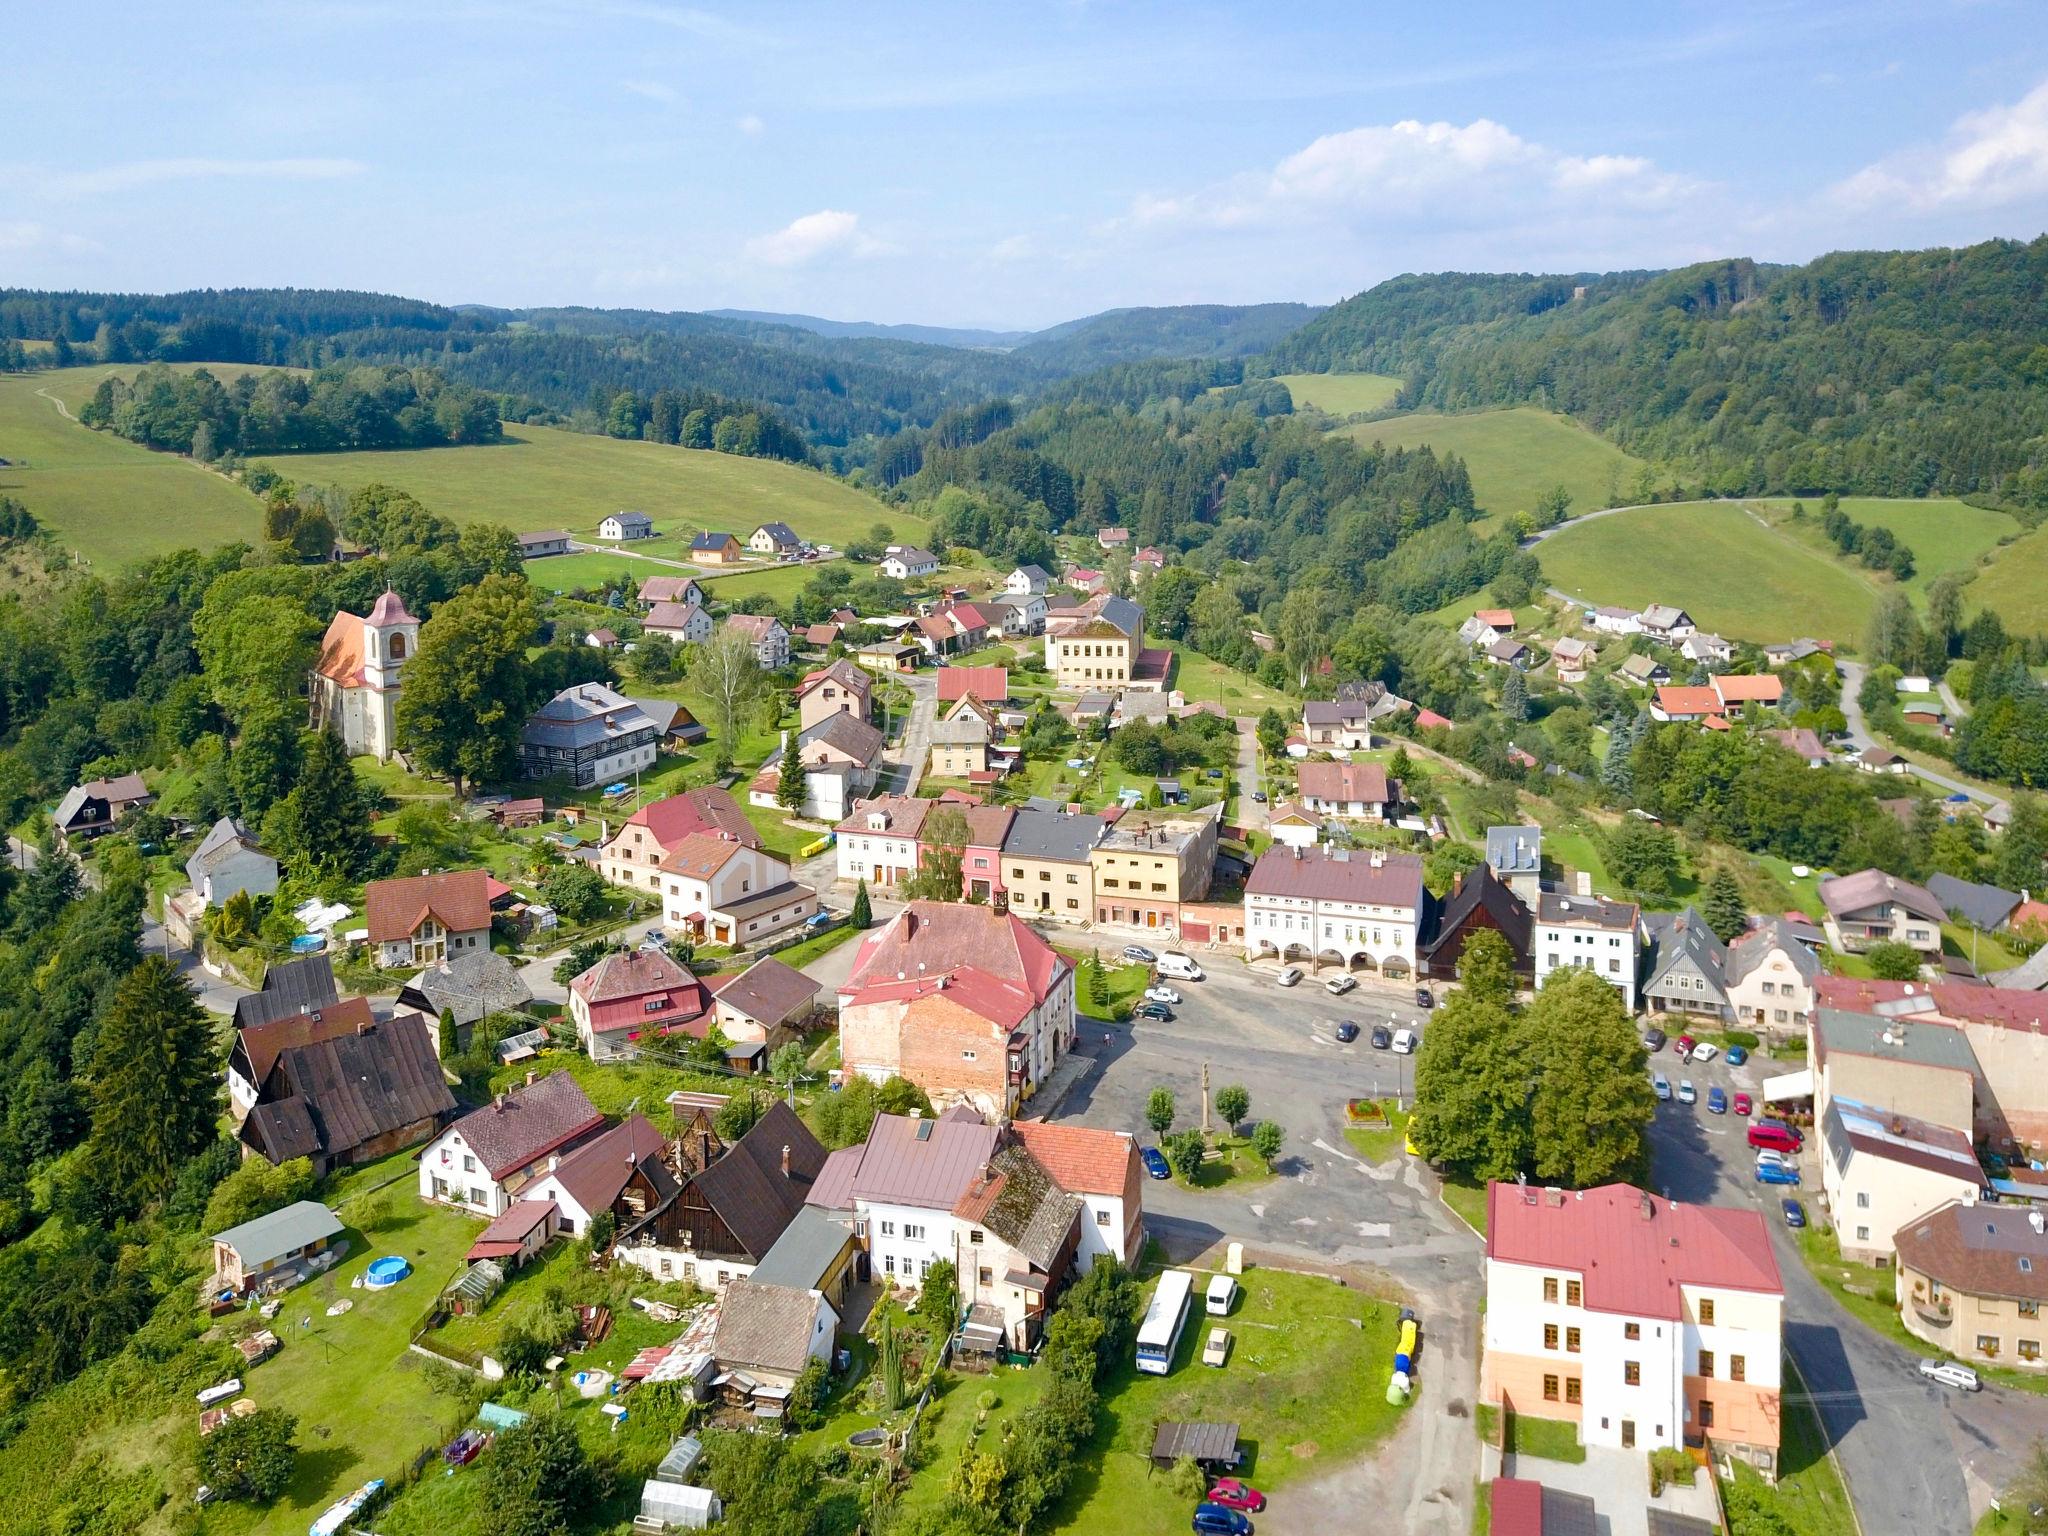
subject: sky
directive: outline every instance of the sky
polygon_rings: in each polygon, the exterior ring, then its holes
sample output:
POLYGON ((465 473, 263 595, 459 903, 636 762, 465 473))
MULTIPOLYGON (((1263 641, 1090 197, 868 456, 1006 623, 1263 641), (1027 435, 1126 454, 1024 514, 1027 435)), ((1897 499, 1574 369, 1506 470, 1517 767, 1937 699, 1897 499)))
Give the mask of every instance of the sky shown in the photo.
POLYGON ((1799 262, 1831 249, 1952 244, 2048 231, 2048 28, 2037 0, 1546 3, 1116 3, 1106 0, 690 5, 661 0, 292 0, 277 2, 14 6, 0 85, 0 286, 158 291, 204 286, 351 287, 453 303, 798 311, 849 320, 1028 328, 1124 305, 1337 300, 1405 270, 1595 271, 1739 256, 1799 262))

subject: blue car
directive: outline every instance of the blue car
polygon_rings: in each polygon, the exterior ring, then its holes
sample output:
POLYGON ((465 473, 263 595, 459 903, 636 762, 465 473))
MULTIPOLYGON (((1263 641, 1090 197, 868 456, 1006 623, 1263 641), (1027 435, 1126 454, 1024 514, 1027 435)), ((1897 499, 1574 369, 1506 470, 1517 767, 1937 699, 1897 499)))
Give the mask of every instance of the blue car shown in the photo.
POLYGON ((1759 1163, 1755 1170, 1756 1181, 1763 1184, 1798 1186, 1801 1181, 1798 1169, 1774 1163, 1759 1163))
POLYGON ((1726 1114, 1728 1103, 1726 1094, 1720 1086, 1710 1087, 1707 1098, 1707 1106, 1710 1112, 1716 1114, 1726 1114))
POLYGON ((1798 1200, 1787 1197, 1781 1201, 1781 1209, 1785 1223, 1789 1228, 1798 1229, 1806 1226, 1806 1218, 1802 1205, 1798 1200))
POLYGON ((1742 1066, 1748 1058, 1748 1052, 1745 1047, 1738 1045, 1730 1045, 1725 1054, 1725 1059, 1730 1066, 1742 1066))
POLYGON ((1254 1529, 1252 1521, 1244 1514, 1219 1504, 1204 1502, 1197 1506, 1192 1519, 1192 1530, 1196 1536, 1250 1536, 1254 1529))
POLYGON ((1164 1180, 1170 1177, 1170 1168, 1167 1160, 1160 1150, 1155 1147, 1146 1147, 1141 1150, 1141 1159, 1149 1176, 1156 1180, 1164 1180))

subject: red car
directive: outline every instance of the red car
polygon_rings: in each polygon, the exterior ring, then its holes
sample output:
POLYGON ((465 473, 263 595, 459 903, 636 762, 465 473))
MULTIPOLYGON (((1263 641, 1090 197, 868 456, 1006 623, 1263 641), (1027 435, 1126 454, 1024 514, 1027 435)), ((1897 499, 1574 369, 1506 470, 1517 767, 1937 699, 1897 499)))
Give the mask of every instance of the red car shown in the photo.
POLYGON ((1733 1095, 1732 1105, 1734 1112, 1739 1116, 1747 1117, 1752 1114, 1753 1104, 1749 1094, 1742 1092, 1738 1092, 1733 1095))
POLYGON ((1224 1478, 1213 1484, 1207 1496, 1209 1501, 1231 1509, 1253 1513, 1262 1512, 1266 1504, 1266 1495, 1236 1478, 1224 1478))
POLYGON ((1675 1048, 1681 1061, 1688 1060, 1697 1043, 1691 1035, 1681 1035, 1677 1040, 1675 1048))

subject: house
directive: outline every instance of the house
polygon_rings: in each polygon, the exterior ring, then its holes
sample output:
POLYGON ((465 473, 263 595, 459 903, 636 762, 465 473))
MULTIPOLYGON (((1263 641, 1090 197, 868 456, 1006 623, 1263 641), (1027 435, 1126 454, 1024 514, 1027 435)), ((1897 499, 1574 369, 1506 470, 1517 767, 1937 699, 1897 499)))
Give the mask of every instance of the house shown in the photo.
POLYGON ((1058 688, 1079 690, 1083 687, 1132 684, 1144 634, 1144 608, 1131 600, 1100 593, 1076 607, 1049 612, 1046 623, 1046 664, 1058 688))
POLYGON ((482 948, 447 957, 420 970, 400 989, 395 1011, 421 1014, 438 1047, 438 1020, 444 1011, 456 1022, 458 1049, 467 1049, 474 1026, 487 1015, 522 1013, 532 1000, 532 993, 519 967, 508 957, 482 948))
POLYGON ((939 558, 930 551, 919 547, 893 545, 888 547, 880 564, 882 574, 895 580, 906 581, 936 575, 940 568, 939 558))
POLYGON ((812 1203, 800 1208, 751 1273, 757 1282, 819 1292, 843 1316, 858 1273, 860 1251, 852 1221, 843 1213, 829 1211, 812 1203))
POLYGON ((786 522, 776 521, 759 525, 752 533, 747 542, 748 550, 756 554, 779 557, 799 553, 804 543, 786 522))
POLYGON ((1734 713, 1750 702, 1774 708, 1782 702, 1784 686, 1782 677, 1768 674, 1722 674, 1711 677, 1709 685, 1722 703, 1724 712, 1734 713))
POLYGON ((1597 657, 1597 649, 1592 642, 1565 636, 1554 642, 1550 649, 1550 658, 1559 681, 1563 683, 1578 683, 1584 680, 1597 657))
POLYGON ((380 968, 419 967, 468 952, 488 950, 491 919, 487 872, 479 869, 368 882, 364 901, 368 939, 380 968))
POLYGON ((804 1209, 826 1164, 826 1151, 794 1112, 778 1099, 729 1149, 720 1143, 706 1115, 679 1129, 672 1155, 683 1175, 677 1194, 639 1221, 622 1225, 613 1257, 660 1279, 678 1279, 716 1292, 749 1275, 772 1251, 804 1209))
POLYGON ((1204 902, 1213 880, 1223 805, 1219 802, 1197 812, 1132 812, 1119 817, 1090 851, 1097 923, 1134 926, 1177 936, 1184 904, 1204 902))
POLYGON ((1383 825, 1397 819, 1403 802, 1403 790, 1399 781, 1391 779, 1382 765, 1374 762, 1303 762, 1297 773, 1300 803, 1313 814, 1383 825))
MULTIPOLYGON (((968 899, 991 901, 1006 894, 1002 873, 1003 848, 1015 813, 1007 807, 995 805, 963 804, 957 809, 967 828, 966 840, 961 849, 963 892, 968 899)), ((932 846, 928 838, 925 847, 932 846)))
POLYGON ((1817 655, 1831 653, 1832 645, 1807 638, 1802 638, 1794 641, 1767 645, 1762 648, 1766 664, 1774 669, 1817 655))
POLYGON ((1001 704, 1009 698, 1008 668, 1000 666, 973 666, 969 667, 949 667, 939 671, 937 681, 939 703, 943 705, 974 697, 987 705, 1001 704))
POLYGON ((1820 880, 1817 893, 1827 912, 1826 927, 1831 947, 1857 954, 1880 942, 1904 943, 1928 956, 1938 956, 1941 951, 1941 926, 1946 918, 1945 908, 1926 888, 1872 868, 1854 874, 1820 880))
POLYGON ((264 1022, 321 1009, 340 1000, 329 955, 317 954, 300 959, 275 963, 266 968, 259 991, 243 994, 235 1000, 233 1019, 237 1033, 264 1022))
POLYGON ((715 982, 715 1015, 719 1028, 735 1048, 729 1055, 751 1063, 756 1071, 763 1067, 768 1053, 798 1033, 815 1006, 822 984, 772 956, 760 959, 738 975, 715 982))
POLYGON ((2048 1228, 2039 1207, 1983 1206, 1958 1199, 1928 1211, 1895 1232, 1896 1299, 1901 1321, 1911 1334, 1961 1359, 2036 1371, 2042 1369, 2042 1314, 2048 1298, 2048 1228))
POLYGON ((610 541, 638 540, 653 537, 654 531, 651 517, 643 511, 623 510, 606 517, 600 524, 598 531, 600 538, 610 541))
POLYGON ((1644 609, 1639 617, 1641 632, 1660 642, 1675 646, 1693 633, 1696 627, 1693 620, 1684 610, 1669 605, 1655 604, 1644 609))
POLYGON ((661 890, 660 865, 686 838, 699 833, 712 833, 757 849, 761 837, 731 794, 721 787, 707 786, 646 804, 633 814, 602 847, 598 867, 603 878, 614 884, 657 892, 661 890))
POLYGON ((1129 546, 1131 534, 1127 528, 1111 526, 1099 529, 1097 536, 1099 546, 1106 551, 1111 551, 1129 546))
POLYGON ((1858 758, 1858 771, 1876 774, 1880 773, 1901 776, 1910 772, 1910 764, 1888 749, 1883 747, 1873 746, 1862 751, 1858 758))
POLYGON ((1927 880, 1926 889, 1947 912, 1954 914, 1967 924, 1985 932, 1994 932, 2004 928, 2022 901, 2020 894, 1986 884, 1962 880, 1944 873, 1936 873, 1927 880))
POLYGON ((1811 949, 1798 940, 1783 917, 1769 917, 1729 943, 1724 963, 1723 979, 1732 1018, 1738 1027, 1754 1029, 1781 1037, 1804 1029, 1814 1005, 1814 986, 1821 964, 1811 949))
POLYGON ((1509 666, 1525 671, 1530 664, 1531 654, 1527 645, 1510 637, 1504 637, 1487 646, 1483 653, 1488 665, 1509 666))
POLYGON ((969 904, 913 901, 885 927, 865 937, 838 994, 842 1069, 878 1082, 899 1074, 923 1089, 936 1105, 968 1103, 984 1114, 1008 1115, 1030 1096, 1072 1045, 1075 1026, 1073 967, 1019 918, 969 904))
POLYGON ((962 716, 937 720, 930 727, 930 771, 935 777, 962 778, 986 772, 989 767, 990 728, 986 722, 970 713, 962 716))
POLYGON ((663 924, 672 933, 687 932, 697 941, 740 947, 779 936, 805 921, 816 909, 815 891, 792 880, 788 861, 721 833, 699 832, 687 837, 661 861, 663 924))
POLYGON ((842 632, 842 625, 827 622, 808 625, 801 630, 800 637, 806 647, 821 651, 826 650, 838 642, 842 632))
POLYGON ((214 1235, 214 1274, 210 1292, 229 1291, 239 1294, 280 1291, 312 1274, 312 1262, 327 1253, 344 1231, 344 1225, 336 1214, 315 1201, 301 1200, 214 1235))
POLYGON ((1732 661, 1734 648, 1732 643, 1715 634, 1697 630, 1681 643, 1680 652, 1687 660, 1702 664, 1709 663, 1725 664, 1732 661))
POLYGON ((552 1200, 522 1199, 514 1202, 502 1215, 489 1222, 465 1254, 465 1261, 473 1265, 487 1263, 497 1266, 501 1272, 513 1270, 541 1253, 557 1231, 558 1208, 552 1200))
POLYGON ((1017 811, 1003 837, 1001 871, 1010 909, 1038 918, 1078 924, 1087 922, 1096 906, 1090 853, 1103 836, 1106 824, 1099 816, 1056 809, 1039 809, 1028 805, 1017 811))
POLYGON ((1650 710, 1652 717, 1661 722, 1695 723, 1710 720, 1724 720, 1725 705, 1717 691, 1711 686, 1668 685, 1657 688, 1650 710))
POLYGON ((1834 1092, 1819 1117, 1822 1185, 1843 1257, 1853 1262, 1887 1264, 1894 1253, 1894 1234, 1949 1201, 1976 1202, 1991 1193, 1968 1132, 1874 1106, 1834 1092))
POLYGON ((680 750, 703 741, 708 738, 708 732, 687 708, 674 701, 648 698, 630 698, 631 702, 652 722, 657 733, 657 747, 664 750, 680 750))
POLYGON ((851 1212, 864 1240, 874 1274, 888 1285, 916 1289, 933 1262, 957 1262, 964 1247, 952 1213, 973 1180, 996 1152, 1001 1133, 963 1104, 932 1117, 878 1114, 863 1145, 836 1153, 812 1198, 818 1203, 851 1212))
POLYGON ((650 607, 643 620, 643 634, 665 638, 677 644, 702 644, 710 639, 715 627, 711 616, 698 602, 658 601, 650 607))
POLYGON ((1600 606, 1585 611, 1585 622, 1587 626, 1604 633, 1627 635, 1641 632, 1642 613, 1638 610, 1621 606, 1600 606))
POLYGON ((1624 1006, 1631 1015, 1637 1010, 1641 944, 1640 910, 1633 904, 1543 890, 1534 905, 1536 982, 1539 986, 1559 966, 1581 966, 1595 972, 1621 992, 1624 1006))
POLYGON ((1809 1031, 1810 1084, 1817 1121, 1824 1122, 1832 1099, 1840 1095, 1876 1113, 1906 1115, 1971 1136, 1987 1125, 1983 1071, 1964 1031, 1949 1024, 1902 1014, 1895 1016, 1851 1012, 1830 1005, 1824 991, 1817 1001, 1809 1031))
POLYGON ((757 1418, 778 1419, 797 1379, 812 1361, 829 1362, 835 1351, 839 1314, 820 1292, 762 1283, 749 1278, 735 1280, 722 1294, 714 1343, 718 1390, 729 1405, 750 1407, 757 1418))
POLYGON ((1533 826, 1489 826, 1486 831, 1485 848, 1485 863, 1497 878, 1508 886, 1523 903, 1533 906, 1540 894, 1542 879, 1542 827, 1533 826))
POLYGON ((585 637, 585 645, 601 651, 610 651, 619 649, 621 642, 617 633, 609 628, 601 627, 590 630, 585 637))
POLYGON ((1005 579, 1005 592, 1015 597, 1044 596, 1053 586, 1053 576, 1035 563, 1014 568, 1005 579))
POLYGON ((53 814, 59 843, 68 847, 75 841, 86 841, 110 831, 129 812, 155 800, 139 773, 131 773, 112 779, 95 780, 69 788, 53 814))
POLYGON ((1626 684, 1639 687, 1661 686, 1670 682, 1670 674, 1668 668, 1654 657, 1646 654, 1636 654, 1625 658, 1616 670, 1616 676, 1626 684))
POLYGON ((527 779, 564 777, 577 788, 589 788, 619 780, 655 765, 660 734, 653 721, 632 701, 603 683, 582 683, 560 691, 529 717, 521 732, 521 769, 527 779))
POLYGON ((377 1022, 369 1000, 360 996, 340 1001, 331 997, 304 1009, 281 1013, 237 1029, 229 1053, 226 1073, 231 1116, 238 1126, 255 1103, 281 1052, 290 1047, 352 1034, 377 1022))
POLYGON ((1793 753, 1811 768, 1825 767, 1829 760, 1828 752, 1816 731, 1806 727, 1769 728, 1760 734, 1793 753))
POLYGON ((1275 847, 1260 857, 1245 885, 1245 942, 1248 961, 1266 957, 1379 973, 1395 980, 1413 977, 1426 899, 1422 884, 1422 862, 1418 855, 1342 849, 1275 847))
POLYGON ((658 575, 646 577, 640 582, 637 592, 637 602, 644 607, 652 607, 661 603, 674 603, 684 606, 704 606, 707 600, 703 589, 695 579, 687 576, 658 575))
POLYGON ((1010 637, 1026 636, 1042 631, 1048 612, 1047 600, 1043 594, 1005 594, 987 600, 982 607, 999 617, 1003 634, 1010 637))
POLYGON ((637 1058, 642 1039, 657 1039, 679 1031, 700 1039, 708 1033, 710 994, 690 969, 657 949, 612 950, 569 983, 568 1010, 582 1046, 593 1062, 637 1058))
POLYGON ((1276 801, 1269 807, 1268 830, 1276 843, 1291 847, 1306 847, 1314 845, 1320 838, 1323 827, 1322 818, 1313 815, 1295 801, 1276 801))
POLYGON ((1082 1228, 1083 1201, 1059 1186, 1022 1141, 1000 1137, 996 1150, 986 1163, 974 1171, 952 1211, 956 1233, 963 1225, 967 1231, 966 1264, 958 1269, 959 1287, 968 1312, 960 1337, 961 1348, 992 1351, 996 1344, 1021 1353, 1037 1345, 1053 1293, 1074 1265, 1082 1228))
POLYGON ((277 1050, 238 1133, 243 1146, 277 1165, 301 1157, 309 1159, 317 1175, 372 1161, 427 1139, 455 1110, 428 1026, 417 1015, 405 1014, 381 1024, 365 1024, 345 1034, 324 1031, 277 1050))
POLYGON ((771 615, 734 614, 725 619, 725 629, 743 636, 753 645, 757 661, 764 670, 775 671, 787 665, 790 657, 790 635, 780 620, 771 615))
MULTIPOLYGON (((1086 596, 1107 592, 1110 582, 1106 572, 1097 568, 1073 567, 1066 572, 1064 579, 1069 588, 1086 596)), ((1049 599, 1048 606, 1048 618, 1053 608, 1049 599)))
POLYGON ((1155 546, 1145 546, 1137 551, 1132 557, 1132 570, 1134 575, 1151 574, 1162 570, 1166 562, 1165 553, 1155 546))
POLYGON ((698 564, 724 566, 744 563, 746 551, 737 538, 728 532, 706 530, 693 535, 689 550, 689 558, 698 564))
POLYGON ((998 613, 973 603, 953 601, 936 608, 933 616, 951 625, 956 643, 951 649, 972 651, 986 644, 993 634, 1000 634, 1003 621, 998 613))
POLYGON ((871 720, 873 685, 871 676, 854 664, 842 658, 807 674, 795 691, 801 729, 808 729, 831 715, 843 713, 863 721, 871 720))
POLYGON ((1514 615, 1510 609, 1486 609, 1477 611, 1462 623, 1458 631, 1459 638, 1468 644, 1484 650, 1512 635, 1516 627, 1514 615))
POLYGON ((518 533, 516 537, 522 559, 530 559, 568 554, 572 546, 572 535, 565 530, 552 530, 518 533))
POLYGON ((857 801, 851 813, 835 827, 837 878, 843 882, 866 881, 873 887, 887 890, 917 871, 920 865, 919 835, 924 821, 935 805, 931 800, 895 795, 857 801))
POLYGON ((1130 1134, 1066 1122, 1015 1121, 1007 1129, 1032 1155, 1059 1188, 1081 1198, 1083 1211, 1074 1263, 1084 1274, 1104 1254, 1128 1265, 1144 1250, 1145 1229, 1142 1199, 1145 1179, 1136 1143, 1130 1134))
POLYGON ((526 1187, 553 1169, 561 1156, 603 1128, 603 1118, 571 1074, 565 1071, 529 1081, 447 1126, 425 1149, 419 1161, 419 1188, 421 1199, 460 1206, 475 1214, 493 1218, 503 1214, 526 1187))
POLYGON ((1533 922, 1530 912, 1515 892, 1485 865, 1464 872, 1439 907, 1434 905, 1427 938, 1419 946, 1419 974, 1436 978, 1455 979, 1466 940, 1477 931, 1497 932, 1508 945, 1513 973, 1525 982, 1533 980, 1533 922))
MULTIPOLYGON (((797 813, 814 820, 835 822, 844 817, 855 802, 872 792, 879 775, 885 741, 880 730, 865 720, 844 712, 827 714, 797 736, 795 749, 806 768, 805 798, 797 813)), ((749 787, 749 803, 765 807, 778 806, 782 761, 789 748, 785 732, 785 744, 771 754, 749 787)))
POLYGON ((1492 1182, 1487 1190, 1485 1337, 1479 1400, 1518 1415, 1576 1422, 1581 1443, 1629 1449, 1677 1448, 1690 1439, 1703 1439, 1712 1455, 1737 1457, 1774 1479, 1780 1441, 1784 1290, 1764 1217, 1757 1210, 1670 1201, 1621 1183, 1575 1192, 1492 1182))
POLYGON ((1731 1015, 1725 973, 1728 950, 1697 910, 1689 906, 1680 913, 1652 913, 1645 916, 1650 952, 1642 994, 1644 1006, 1653 1013, 1685 1015, 1720 1022, 1731 1015))
POLYGON ((1308 700, 1303 706, 1303 735, 1307 748, 1324 751, 1368 750, 1373 744, 1372 726, 1381 720, 1407 712, 1412 706, 1377 680, 1341 684, 1333 701, 1308 700))
POLYGON ((521 1190, 521 1202, 550 1202, 556 1207, 556 1231, 575 1238, 589 1235, 591 1221, 602 1213, 611 1212, 620 1228, 628 1227, 674 1198, 681 1184, 663 1160, 665 1144, 660 1132, 642 1114, 635 1113, 564 1154, 549 1171, 521 1190))
POLYGON ((203 907, 222 905, 233 895, 244 892, 252 897, 273 895, 277 888, 280 870, 276 858, 261 847, 240 821, 229 816, 218 820, 185 863, 188 882, 203 907))

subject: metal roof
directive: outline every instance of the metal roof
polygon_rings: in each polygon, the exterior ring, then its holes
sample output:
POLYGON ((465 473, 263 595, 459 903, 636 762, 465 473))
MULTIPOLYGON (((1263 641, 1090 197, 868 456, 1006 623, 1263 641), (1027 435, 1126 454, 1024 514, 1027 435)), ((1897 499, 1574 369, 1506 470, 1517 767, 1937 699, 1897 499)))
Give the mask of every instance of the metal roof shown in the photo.
POLYGON ((213 1241, 230 1246, 247 1268, 289 1254, 321 1240, 339 1235, 345 1228, 336 1214, 316 1201, 302 1200, 216 1234, 213 1241))

